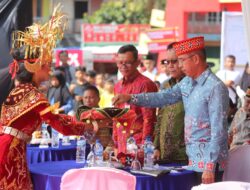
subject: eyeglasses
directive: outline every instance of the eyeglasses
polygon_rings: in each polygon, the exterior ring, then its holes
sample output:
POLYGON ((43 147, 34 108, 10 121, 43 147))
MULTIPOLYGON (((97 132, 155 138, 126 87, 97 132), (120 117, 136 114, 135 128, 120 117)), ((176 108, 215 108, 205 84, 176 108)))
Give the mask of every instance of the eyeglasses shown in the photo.
POLYGON ((190 58, 194 56, 195 54, 191 55, 187 57, 183 58, 178 58, 178 60, 179 64, 183 64, 184 62, 185 61, 190 58))
POLYGON ((165 65, 169 65, 170 63, 175 64, 178 62, 178 59, 172 60, 163 59, 162 61, 161 59, 161 64, 165 65))
POLYGON ((117 65, 122 66, 131 67, 134 63, 134 61, 129 61, 125 62, 121 61, 117 61, 117 65))

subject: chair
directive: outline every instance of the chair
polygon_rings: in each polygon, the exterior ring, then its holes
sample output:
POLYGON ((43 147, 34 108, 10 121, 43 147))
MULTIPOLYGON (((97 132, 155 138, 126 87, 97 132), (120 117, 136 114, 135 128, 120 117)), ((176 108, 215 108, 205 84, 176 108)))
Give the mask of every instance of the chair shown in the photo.
POLYGON ((233 181, 250 182, 250 160, 249 162, 250 154, 250 145, 242 145, 238 147, 229 151, 229 155, 227 164, 225 170, 224 169, 223 181, 233 181))
POLYGON ((93 190, 118 190, 116 189, 123 190, 135 190, 136 181, 136 177, 129 173, 128 172, 113 168, 97 167, 91 167, 93 168, 72 169, 67 171, 62 177, 61 185, 61 190, 86 190, 84 189, 93 190))
POLYGON ((191 189, 194 190, 249 190, 250 188, 250 183, 241 182, 233 181, 226 181, 224 182, 220 182, 209 184, 202 184, 198 186, 195 186, 191 189))

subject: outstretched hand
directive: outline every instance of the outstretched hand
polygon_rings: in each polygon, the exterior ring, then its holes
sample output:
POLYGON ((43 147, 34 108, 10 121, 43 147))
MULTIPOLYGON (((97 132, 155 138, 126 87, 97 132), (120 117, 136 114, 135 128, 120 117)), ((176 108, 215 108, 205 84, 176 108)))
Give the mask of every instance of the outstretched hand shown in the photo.
POLYGON ((203 184, 207 184, 214 183, 215 179, 215 176, 214 172, 210 171, 207 171, 205 170, 202 175, 202 182, 203 184))
POLYGON ((120 104, 128 102, 131 98, 131 95, 127 94, 119 94, 117 95, 112 98, 112 103, 115 107, 116 106, 120 104))

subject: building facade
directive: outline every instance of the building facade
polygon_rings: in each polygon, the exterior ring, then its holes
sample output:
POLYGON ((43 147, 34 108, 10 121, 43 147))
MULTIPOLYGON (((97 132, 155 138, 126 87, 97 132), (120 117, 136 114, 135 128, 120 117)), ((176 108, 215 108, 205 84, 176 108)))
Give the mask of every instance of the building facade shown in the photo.
POLYGON ((197 0, 167 0, 166 13, 166 26, 171 27, 175 26, 179 28, 179 39, 181 40, 189 37, 200 36, 200 35, 205 36, 206 41, 206 45, 208 52, 208 57, 220 58, 220 51, 221 25, 222 11, 241 11, 241 0, 199 0, 199 3, 197 3, 197 0))

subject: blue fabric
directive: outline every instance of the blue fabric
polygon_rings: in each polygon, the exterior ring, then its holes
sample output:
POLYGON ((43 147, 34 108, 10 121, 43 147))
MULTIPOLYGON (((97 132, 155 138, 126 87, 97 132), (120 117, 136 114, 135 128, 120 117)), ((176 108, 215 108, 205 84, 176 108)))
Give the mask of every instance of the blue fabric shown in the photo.
POLYGON ((200 172, 204 170, 214 170, 217 162, 221 163, 225 161, 228 153, 227 142, 227 115, 229 103, 228 90, 221 80, 216 77, 208 68, 199 77, 194 80, 190 77, 186 77, 171 89, 163 90, 157 93, 136 94, 132 96, 131 103, 141 106, 154 107, 161 107, 165 105, 170 105, 182 100, 184 105, 185 113, 185 135, 186 151, 189 158, 190 169, 200 172))
MULTIPOLYGON (((27 161, 28 165, 43 162, 54 161, 71 160, 75 160, 76 158, 76 141, 71 141, 71 145, 66 146, 62 146, 60 140, 60 143, 59 148, 50 148, 52 147, 46 148, 40 148, 37 146, 33 146, 29 145, 28 144, 26 153, 27 161)), ((91 145, 87 144, 86 149, 86 158, 87 156, 87 155, 90 151, 90 146, 91 145)))
POLYGON ((66 114, 70 111, 73 110, 73 99, 74 98, 70 97, 66 100, 66 104, 60 107, 61 108, 63 109, 66 114))
MULTIPOLYGON (((84 167, 84 164, 80 164, 73 161, 59 161, 55 162, 46 162, 37 164, 33 164, 28 168, 30 168, 31 176, 34 186, 34 190, 60 190, 60 184, 62 175, 68 170, 74 168, 80 168, 84 167)), ((192 186, 197 185, 194 172, 186 170, 179 173, 172 173, 166 174, 156 178, 149 176, 137 174, 136 177, 136 190, 190 190, 192 186)))
MULTIPOLYGON (((65 105, 64 105, 59 108, 62 108, 66 114, 70 111, 73 110, 73 106, 74 102, 73 104, 73 99, 74 98, 70 97, 66 100, 65 105)), ((50 103, 52 106, 55 102, 55 98, 53 96, 50 101, 50 103)))

